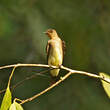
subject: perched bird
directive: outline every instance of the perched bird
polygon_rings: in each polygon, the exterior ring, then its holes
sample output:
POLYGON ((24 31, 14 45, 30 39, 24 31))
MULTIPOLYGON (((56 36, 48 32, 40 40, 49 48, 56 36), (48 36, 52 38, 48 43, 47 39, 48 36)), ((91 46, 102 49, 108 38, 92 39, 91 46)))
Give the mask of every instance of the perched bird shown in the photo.
MULTIPOLYGON (((58 66, 62 65, 63 61, 64 51, 65 46, 65 42, 61 40, 56 31, 57 30, 52 29, 48 29, 45 33, 47 34, 50 39, 50 41, 49 39, 46 47, 47 57, 48 65, 57 66, 58 66)), ((52 69, 54 70, 50 70, 50 73, 52 77, 57 77, 59 73, 60 69, 52 69)))

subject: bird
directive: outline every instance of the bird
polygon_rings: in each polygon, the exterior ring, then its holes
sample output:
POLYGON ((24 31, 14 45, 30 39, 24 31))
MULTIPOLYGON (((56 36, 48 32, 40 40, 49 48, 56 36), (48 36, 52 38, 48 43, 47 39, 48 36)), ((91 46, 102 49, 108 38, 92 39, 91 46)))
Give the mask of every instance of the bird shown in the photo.
MULTIPOLYGON (((62 40, 61 39, 58 35, 55 29, 49 29, 45 32, 46 34, 49 38, 50 38, 47 43, 46 47, 47 59, 48 65, 53 66, 61 66, 63 62, 65 47, 65 42, 62 40)), ((60 69, 53 69, 49 71, 51 72, 50 73, 52 77, 57 77, 59 74, 60 69)))

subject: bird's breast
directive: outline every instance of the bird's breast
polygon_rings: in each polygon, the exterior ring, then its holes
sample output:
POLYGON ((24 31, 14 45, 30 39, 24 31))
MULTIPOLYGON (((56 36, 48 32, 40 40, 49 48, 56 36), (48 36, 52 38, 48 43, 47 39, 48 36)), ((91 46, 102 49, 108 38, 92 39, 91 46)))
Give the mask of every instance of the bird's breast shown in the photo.
POLYGON ((57 46, 54 46, 50 48, 50 52, 48 60, 48 64, 50 65, 54 65, 57 66, 62 64, 62 59, 63 55, 62 57, 62 51, 60 47, 61 46, 55 45, 57 46))

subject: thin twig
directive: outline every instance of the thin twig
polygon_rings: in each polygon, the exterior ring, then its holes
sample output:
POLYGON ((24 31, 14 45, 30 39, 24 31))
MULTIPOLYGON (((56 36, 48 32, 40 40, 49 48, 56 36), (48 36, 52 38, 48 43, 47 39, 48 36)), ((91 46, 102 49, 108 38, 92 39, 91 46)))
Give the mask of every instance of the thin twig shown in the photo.
POLYGON ((49 67, 53 68, 57 68, 59 67, 53 66, 42 64, 22 64, 18 63, 18 64, 9 65, 3 66, 0 67, 0 69, 11 68, 16 66, 17 67, 44 67, 49 68, 49 67))
POLYGON ((9 78, 8 85, 8 87, 10 87, 10 83, 13 75, 16 68, 16 65, 13 69, 9 78))
MULTIPOLYGON (((48 69, 35 74, 30 76, 28 76, 26 78, 18 82, 17 84, 15 84, 14 86, 12 86, 12 91, 14 89, 26 81, 35 78, 36 76, 40 75, 40 76, 44 76, 43 73, 45 73, 52 69, 48 69)), ((46 76, 46 75, 45 76, 46 76)))
MULTIPOLYGON (((24 79, 20 81, 14 85, 10 87, 12 90, 12 91, 17 87, 19 86, 26 81, 31 79, 34 78, 39 75, 40 76, 45 76, 47 75, 42 74, 47 72, 52 69, 50 69, 50 68, 46 70, 45 70, 30 76, 28 76, 24 79)), ((0 94, 6 91, 6 89, 4 89, 0 91, 0 94)))
POLYGON ((82 71, 73 70, 69 68, 63 66, 63 65, 61 66, 60 67, 60 68, 71 72, 72 73, 76 73, 84 75, 91 77, 100 79, 106 81, 108 83, 110 83, 110 79, 106 78, 103 76, 97 75, 95 74, 82 71))
POLYGON ((56 86, 63 81, 72 74, 71 73, 70 71, 69 73, 68 73, 58 81, 52 85, 41 92, 37 94, 32 97, 29 98, 25 100, 22 100, 20 104, 24 104, 25 103, 33 100, 41 95, 45 93, 56 86))

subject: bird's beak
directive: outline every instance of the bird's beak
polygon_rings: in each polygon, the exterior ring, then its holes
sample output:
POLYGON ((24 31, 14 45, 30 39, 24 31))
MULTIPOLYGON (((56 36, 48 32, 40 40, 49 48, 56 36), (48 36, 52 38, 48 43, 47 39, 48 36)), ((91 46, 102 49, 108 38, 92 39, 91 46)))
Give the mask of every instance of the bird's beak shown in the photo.
POLYGON ((42 32, 45 34, 47 34, 47 32, 42 32))
POLYGON ((49 35, 49 33, 47 32, 43 32, 44 34, 49 35))

